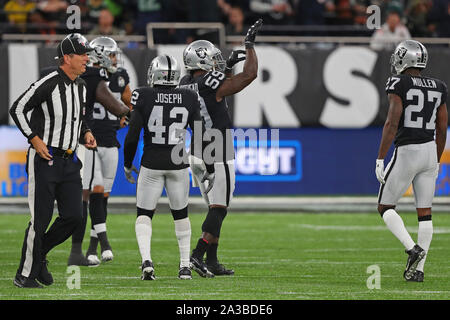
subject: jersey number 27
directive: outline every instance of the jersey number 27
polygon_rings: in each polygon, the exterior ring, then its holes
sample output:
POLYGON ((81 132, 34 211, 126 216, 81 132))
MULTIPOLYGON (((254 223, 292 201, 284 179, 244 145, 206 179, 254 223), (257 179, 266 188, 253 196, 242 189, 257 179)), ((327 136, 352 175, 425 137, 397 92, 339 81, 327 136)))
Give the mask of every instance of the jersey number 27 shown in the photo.
POLYGON ((404 109, 405 114, 404 119, 404 126, 408 128, 421 128, 428 130, 434 130, 436 125, 436 116, 437 108, 440 106, 442 93, 437 91, 432 91, 430 90, 426 91, 427 98, 427 102, 431 103, 435 101, 431 117, 426 123, 424 128, 423 127, 424 117, 419 115, 423 115, 422 111, 424 107, 425 99, 423 90, 413 88, 408 90, 406 94, 406 101, 414 101, 417 97, 417 104, 410 104, 404 109), (412 117, 413 113, 418 113, 417 118, 416 116, 415 121, 412 117))

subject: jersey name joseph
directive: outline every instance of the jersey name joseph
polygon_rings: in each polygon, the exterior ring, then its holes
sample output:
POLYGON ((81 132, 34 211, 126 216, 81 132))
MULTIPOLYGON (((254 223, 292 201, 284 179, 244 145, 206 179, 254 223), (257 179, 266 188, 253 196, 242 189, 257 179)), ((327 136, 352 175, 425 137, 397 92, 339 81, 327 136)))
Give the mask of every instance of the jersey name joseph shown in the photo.
POLYGON ((178 154, 177 160, 173 158, 172 151, 175 146, 185 143, 182 134, 188 125, 193 129, 195 121, 201 121, 199 102, 196 94, 192 90, 179 88, 173 89, 169 88, 149 87, 143 87, 135 90, 132 95, 133 113, 128 134, 136 141, 141 128, 144 128, 144 152, 141 163, 147 168, 158 170, 174 170, 188 167, 187 155, 183 154, 178 154))

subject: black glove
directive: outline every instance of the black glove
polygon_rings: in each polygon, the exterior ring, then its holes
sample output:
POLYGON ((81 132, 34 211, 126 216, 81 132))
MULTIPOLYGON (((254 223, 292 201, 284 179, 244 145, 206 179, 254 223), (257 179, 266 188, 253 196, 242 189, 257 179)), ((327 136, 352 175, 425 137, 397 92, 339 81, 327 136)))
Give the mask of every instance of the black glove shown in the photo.
POLYGON ((226 61, 226 67, 225 72, 231 72, 232 69, 234 65, 241 61, 245 60, 246 58, 245 54, 245 50, 233 50, 229 57, 226 61), (244 56, 243 57, 239 57, 239 54, 244 54, 244 56))
POLYGON ((131 109, 124 117, 124 122, 125 126, 128 126, 131 118, 131 109))
POLYGON ((263 23, 263 21, 261 18, 253 24, 249 29, 245 38, 245 48, 248 49, 253 48, 254 46, 255 38, 257 34, 263 23))

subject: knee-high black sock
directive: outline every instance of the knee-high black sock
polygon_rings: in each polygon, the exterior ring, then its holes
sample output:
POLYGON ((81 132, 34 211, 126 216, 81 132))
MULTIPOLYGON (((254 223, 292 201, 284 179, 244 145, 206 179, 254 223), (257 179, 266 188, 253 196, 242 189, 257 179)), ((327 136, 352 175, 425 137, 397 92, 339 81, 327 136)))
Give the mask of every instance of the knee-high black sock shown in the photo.
POLYGON ((202 261, 203 259, 203 257, 208 247, 208 242, 206 239, 202 238, 200 238, 197 243, 197 245, 194 249, 192 253, 192 256, 202 261))
POLYGON ((208 265, 212 265, 218 262, 217 253, 218 247, 218 243, 210 243, 208 247, 206 253, 206 262, 208 265))
POLYGON ((111 250, 111 247, 107 238, 106 229, 106 220, 104 206, 104 200, 103 193, 92 193, 90 196, 90 209, 91 219, 99 241, 101 247, 101 251, 107 250, 111 250))
POLYGON ((82 244, 85 232, 86 225, 88 212, 87 211, 88 203, 85 201, 83 201, 82 212, 82 219, 81 224, 80 224, 72 235, 72 247, 71 252, 74 253, 82 253, 82 244))
POLYGON ((103 200, 104 209, 105 217, 105 223, 107 218, 108 213, 107 209, 108 201, 109 197, 104 197, 103 200))

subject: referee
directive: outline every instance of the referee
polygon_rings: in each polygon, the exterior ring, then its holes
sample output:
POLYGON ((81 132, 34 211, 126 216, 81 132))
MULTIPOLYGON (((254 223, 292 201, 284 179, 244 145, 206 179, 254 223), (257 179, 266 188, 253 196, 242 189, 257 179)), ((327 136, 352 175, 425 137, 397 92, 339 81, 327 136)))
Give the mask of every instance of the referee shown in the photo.
POLYGON ((20 264, 13 284, 23 288, 42 288, 41 284, 51 285, 54 277, 48 272, 46 255, 50 250, 70 237, 81 221, 82 189, 80 171, 82 164, 76 154, 79 137, 84 137, 87 148, 96 148, 96 140, 83 120, 86 98, 86 84, 79 76, 85 72, 89 59, 87 53, 92 50, 84 37, 77 33, 66 36, 58 45, 59 68, 32 84, 14 103, 10 111, 11 116, 18 127, 31 144, 27 156, 28 190, 28 201, 31 215, 31 219, 25 233, 20 264), (53 213, 55 200, 57 201, 59 214, 47 232, 53 213))

